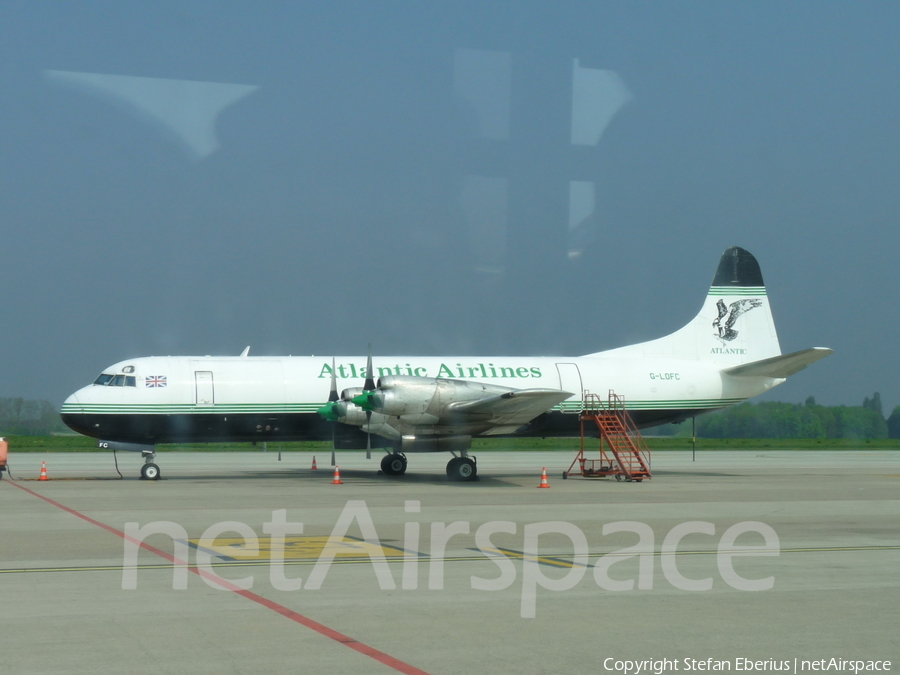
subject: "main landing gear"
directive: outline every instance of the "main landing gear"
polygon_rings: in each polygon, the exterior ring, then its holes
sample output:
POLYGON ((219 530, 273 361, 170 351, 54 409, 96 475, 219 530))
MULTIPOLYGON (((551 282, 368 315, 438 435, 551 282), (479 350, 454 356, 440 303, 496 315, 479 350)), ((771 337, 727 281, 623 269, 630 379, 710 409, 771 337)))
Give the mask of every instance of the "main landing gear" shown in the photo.
POLYGON ((145 463, 141 468, 141 479, 148 480, 160 480, 160 468, 154 462, 156 451, 144 451, 142 453, 145 463))
MULTIPOLYGON (((460 481, 471 481, 476 480, 477 470, 477 465, 474 457, 467 456, 454 456, 448 463, 446 469, 447 475, 451 480, 460 481)), ((392 452, 384 456, 381 460, 381 470, 384 475, 393 476, 403 475, 407 469, 407 459, 404 453, 392 452)))
POLYGON ((401 475, 405 473, 407 469, 407 459, 405 455, 401 453, 391 453, 384 456, 381 461, 381 470, 386 475, 401 475))
POLYGON ((476 479, 477 473, 477 465, 474 457, 464 456, 454 457, 448 462, 446 469, 447 475, 451 480, 462 481, 472 481, 476 479))

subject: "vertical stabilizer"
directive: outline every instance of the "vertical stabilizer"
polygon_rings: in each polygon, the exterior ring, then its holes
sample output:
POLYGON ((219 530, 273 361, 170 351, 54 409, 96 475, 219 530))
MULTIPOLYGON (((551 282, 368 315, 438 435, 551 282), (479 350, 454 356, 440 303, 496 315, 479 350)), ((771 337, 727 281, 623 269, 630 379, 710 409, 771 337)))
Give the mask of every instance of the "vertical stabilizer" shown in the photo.
POLYGON ((650 341, 608 351, 601 354, 642 358, 663 357, 718 361, 727 367, 777 356, 781 353, 767 294, 758 262, 752 254, 740 247, 731 247, 724 252, 703 306, 697 316, 683 328, 665 337, 650 341))

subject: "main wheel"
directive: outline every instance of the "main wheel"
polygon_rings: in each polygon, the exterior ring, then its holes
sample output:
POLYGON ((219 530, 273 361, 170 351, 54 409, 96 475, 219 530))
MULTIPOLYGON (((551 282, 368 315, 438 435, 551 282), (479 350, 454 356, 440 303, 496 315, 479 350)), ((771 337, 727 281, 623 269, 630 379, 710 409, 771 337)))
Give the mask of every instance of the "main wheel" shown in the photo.
POLYGON ((456 471, 456 466, 459 461, 462 458, 454 457, 451 458, 446 466, 446 472, 448 477, 452 478, 456 471))
POLYGON ((391 453, 382 458, 381 463, 381 468, 384 474, 389 475, 400 475, 404 474, 407 468, 407 461, 404 455, 397 453, 391 453))
POLYGON ((448 462, 447 469, 447 474, 452 480, 463 481, 470 481, 474 480, 477 474, 477 467, 474 461, 468 457, 455 457, 448 462))
POLYGON ((141 471, 141 477, 146 480, 158 480, 160 476, 160 469, 156 464, 150 463, 142 466, 141 471))

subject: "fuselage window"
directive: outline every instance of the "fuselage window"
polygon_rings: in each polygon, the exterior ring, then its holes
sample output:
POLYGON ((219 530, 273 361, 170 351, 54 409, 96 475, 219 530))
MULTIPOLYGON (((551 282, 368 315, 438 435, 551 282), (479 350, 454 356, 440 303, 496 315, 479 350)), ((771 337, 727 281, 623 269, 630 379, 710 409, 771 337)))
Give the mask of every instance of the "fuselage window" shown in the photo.
POLYGON ((95 380, 94 384, 104 386, 109 384, 110 380, 112 380, 114 376, 110 374, 103 373, 95 380))
POLYGON ((125 386, 136 387, 136 380, 135 376, 126 376, 125 379, 125 386))

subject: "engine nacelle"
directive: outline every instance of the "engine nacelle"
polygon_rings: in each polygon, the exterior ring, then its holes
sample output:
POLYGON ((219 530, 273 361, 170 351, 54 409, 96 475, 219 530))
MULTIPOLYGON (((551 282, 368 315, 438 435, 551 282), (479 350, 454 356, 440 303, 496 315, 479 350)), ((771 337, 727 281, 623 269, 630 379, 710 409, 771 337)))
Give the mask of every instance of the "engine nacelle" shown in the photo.
POLYGON ((420 413, 409 413, 398 416, 399 420, 405 424, 411 426, 433 426, 439 424, 441 420, 439 416, 426 412, 420 413))
POLYGON ((388 417, 378 413, 371 413, 371 422, 368 424, 363 424, 360 428, 364 431, 373 434, 395 441, 400 440, 401 434, 398 430, 391 425, 388 417))
POLYGON ((439 391, 440 381, 436 379, 428 378, 390 376, 379 379, 376 390, 370 393, 368 400, 373 410, 392 416, 420 415, 428 410, 439 391))
POLYGON ((397 416, 413 424, 437 424, 449 404, 477 400, 493 395, 511 391, 507 388, 460 380, 402 376, 387 376, 378 380, 377 387, 374 391, 364 392, 351 400, 365 410, 376 411, 389 416, 397 416))
MULTIPOLYGON (((340 412, 337 421, 341 423, 356 426, 361 426, 367 423, 367 418, 366 411, 351 403, 338 402, 336 406, 340 412)), ((371 413, 373 417, 377 413, 371 413)))
POLYGON ((364 389, 360 387, 356 387, 352 388, 348 388, 344 389, 341 393, 340 400, 347 402, 351 402, 354 397, 358 396, 364 392, 364 389))
POLYGON ((401 434, 393 428, 388 417, 378 412, 367 412, 352 403, 341 401, 334 401, 319 409, 319 414, 331 421, 352 426, 358 427, 365 432, 378 435, 393 440, 399 440, 401 434))

